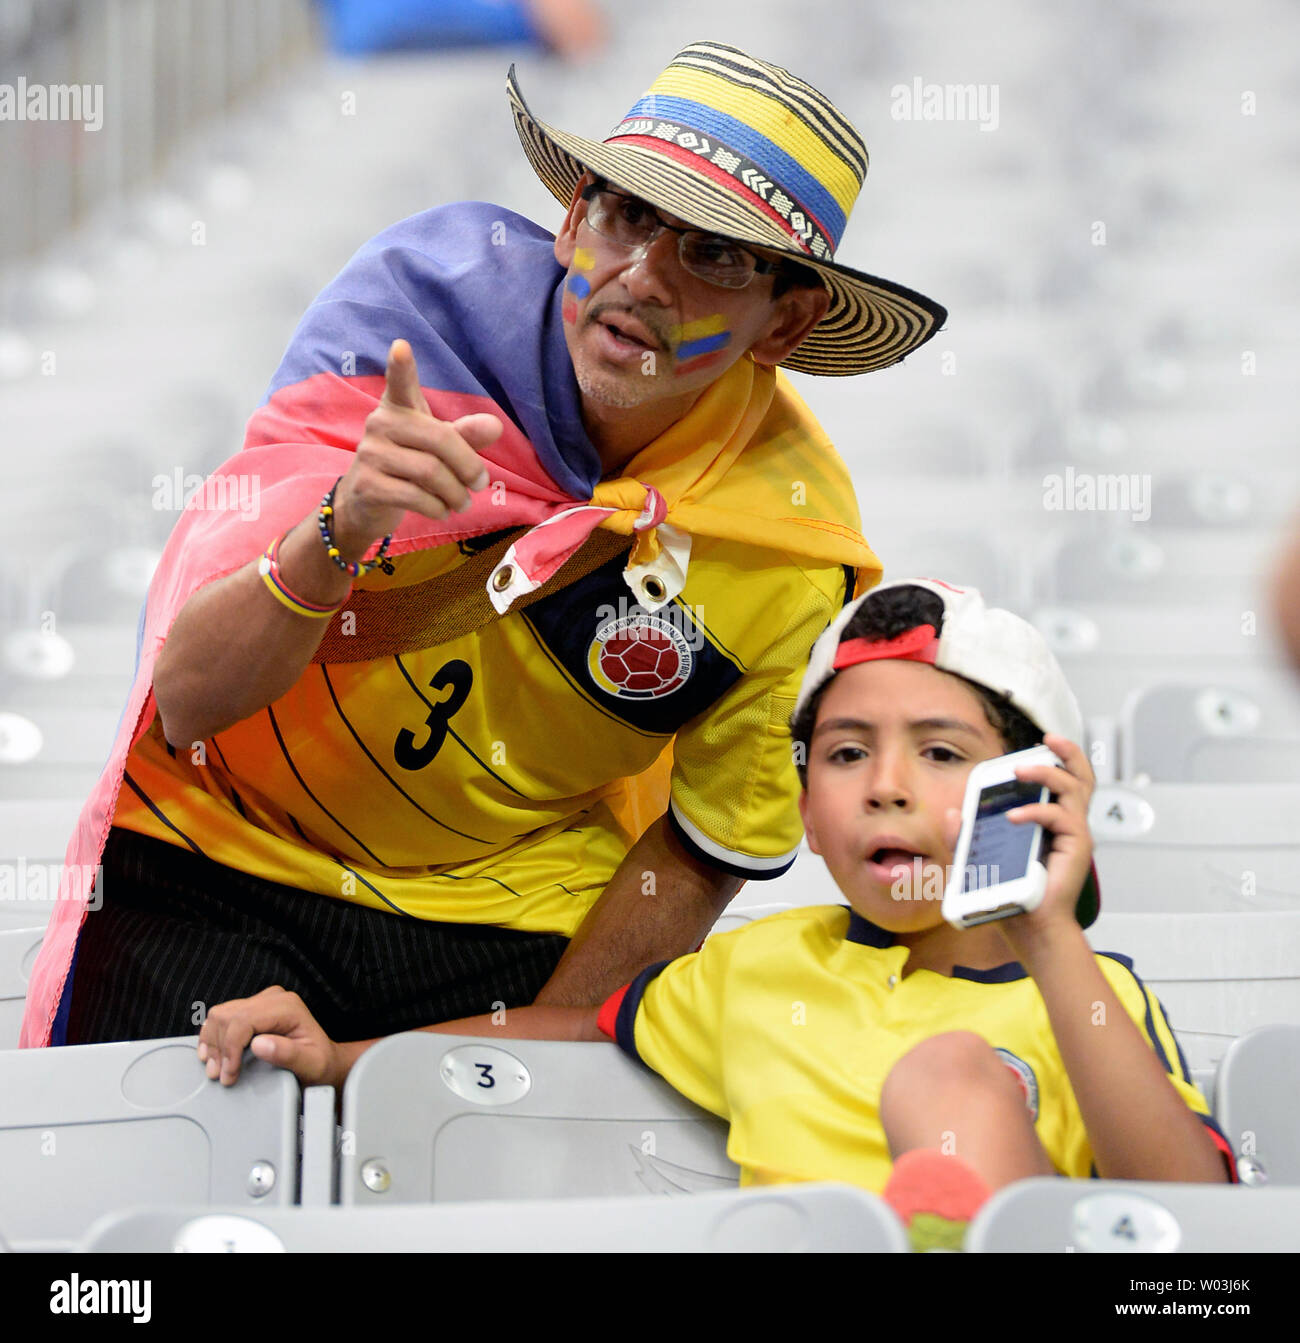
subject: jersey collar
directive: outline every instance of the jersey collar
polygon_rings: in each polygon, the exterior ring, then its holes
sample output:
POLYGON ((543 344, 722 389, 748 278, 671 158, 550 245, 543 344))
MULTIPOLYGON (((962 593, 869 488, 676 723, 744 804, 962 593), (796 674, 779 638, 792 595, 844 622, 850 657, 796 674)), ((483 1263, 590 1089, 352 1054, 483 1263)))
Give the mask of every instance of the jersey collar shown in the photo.
MULTIPOLYGON (((850 908, 849 924, 845 934, 845 941, 880 949, 890 948, 896 944, 896 934, 875 924, 850 908)), ((1010 961, 1001 965, 986 969, 978 969, 957 965, 953 966, 952 977, 983 983, 1002 983, 1026 979, 1027 973, 1018 961, 1010 961)))

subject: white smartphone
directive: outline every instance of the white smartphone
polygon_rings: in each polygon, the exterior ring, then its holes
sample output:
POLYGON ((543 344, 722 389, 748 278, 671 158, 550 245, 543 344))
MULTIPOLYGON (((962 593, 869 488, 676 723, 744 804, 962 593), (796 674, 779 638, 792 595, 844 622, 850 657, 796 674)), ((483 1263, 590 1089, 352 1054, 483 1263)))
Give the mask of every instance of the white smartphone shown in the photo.
POLYGON ((1047 801, 1051 793, 1044 785, 1015 778, 1016 768, 1044 764, 1060 766, 1062 761, 1046 746, 1041 745, 977 763, 969 774, 962 809, 962 823, 942 904, 942 915, 952 925, 964 929, 1036 909, 1045 895, 1044 830, 1040 824, 1014 824, 1005 814, 1015 807, 1047 801))

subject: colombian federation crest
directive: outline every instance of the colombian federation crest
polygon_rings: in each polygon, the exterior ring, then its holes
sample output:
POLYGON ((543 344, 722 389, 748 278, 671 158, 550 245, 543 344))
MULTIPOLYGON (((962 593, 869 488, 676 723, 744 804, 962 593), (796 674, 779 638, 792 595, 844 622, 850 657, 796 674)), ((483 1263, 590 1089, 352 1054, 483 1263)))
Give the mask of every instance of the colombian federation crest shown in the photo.
POLYGON ((1035 1075, 1031 1066, 1012 1052, 1002 1047, 995 1047, 994 1052, 1016 1077, 1024 1094, 1026 1106, 1032 1120, 1036 1120, 1038 1116, 1039 1091, 1035 1075))
POLYGON ((671 694, 683 685, 691 673, 694 657, 690 643, 685 634, 677 625, 657 614, 640 612, 607 621, 597 629, 587 652, 587 666, 592 679, 601 690, 617 698, 640 700, 657 698, 671 694))

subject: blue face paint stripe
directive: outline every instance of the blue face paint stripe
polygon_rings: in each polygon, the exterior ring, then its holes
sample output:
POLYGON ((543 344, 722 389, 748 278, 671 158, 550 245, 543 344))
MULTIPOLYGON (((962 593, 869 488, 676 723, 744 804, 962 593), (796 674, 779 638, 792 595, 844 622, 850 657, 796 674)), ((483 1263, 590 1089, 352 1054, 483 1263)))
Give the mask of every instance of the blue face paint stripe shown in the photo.
POLYGON ((591 288, 589 280, 581 275, 574 275, 569 278, 566 288, 580 298, 585 298, 589 295, 591 288))
POLYGON ((716 334, 703 337, 696 340, 684 342, 677 348, 676 357, 680 362, 685 360, 720 349, 730 342, 731 334, 728 330, 716 334))
POLYGON ((726 142, 727 147, 752 159, 785 191, 816 216, 834 246, 838 246, 846 224, 845 213, 830 192, 786 151, 739 120, 690 100, 671 96, 656 95, 641 98, 623 120, 645 117, 682 122, 684 129, 713 135, 726 142))

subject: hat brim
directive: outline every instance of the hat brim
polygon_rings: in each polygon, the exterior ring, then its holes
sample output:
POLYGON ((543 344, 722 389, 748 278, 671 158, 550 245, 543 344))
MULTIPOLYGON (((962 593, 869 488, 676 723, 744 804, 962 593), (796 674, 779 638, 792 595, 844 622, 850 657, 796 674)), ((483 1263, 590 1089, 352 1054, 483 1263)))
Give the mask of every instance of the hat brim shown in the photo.
POLYGON ((526 156, 542 182, 566 209, 581 176, 589 170, 701 229, 782 254, 819 274, 831 295, 831 305, 822 320, 782 364, 787 368, 816 375, 845 376, 881 369, 898 362, 937 333, 947 316, 946 309, 923 295, 889 281, 807 255, 756 206, 702 174, 653 151, 631 145, 612 146, 559 131, 533 117, 524 100, 511 65, 507 78, 507 90, 515 126, 526 156))

